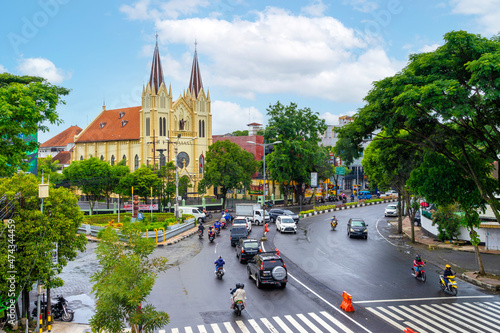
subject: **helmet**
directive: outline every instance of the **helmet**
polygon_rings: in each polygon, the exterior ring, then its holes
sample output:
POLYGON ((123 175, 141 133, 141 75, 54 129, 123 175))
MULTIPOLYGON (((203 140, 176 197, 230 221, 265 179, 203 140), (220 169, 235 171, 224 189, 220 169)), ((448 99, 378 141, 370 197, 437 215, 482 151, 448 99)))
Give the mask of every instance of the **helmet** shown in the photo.
POLYGON ((415 260, 420 261, 421 259, 420 255, 418 253, 415 258, 415 260))
MULTIPOLYGON (((237 290, 238 289, 242 288, 242 284, 238 283, 236 285, 237 290)), ((244 288, 244 285, 243 286, 244 288)))
POLYGON ((213 226, 209 226, 210 231, 212 228, 213 230, 213 226))
POLYGON ((219 259, 222 259, 222 256, 219 256, 219 259))
POLYGON ((450 268, 452 267, 448 264, 446 264, 445 268, 450 268))
POLYGON ((245 284, 241 283, 239 288, 242 289, 244 289, 244 285, 245 284))

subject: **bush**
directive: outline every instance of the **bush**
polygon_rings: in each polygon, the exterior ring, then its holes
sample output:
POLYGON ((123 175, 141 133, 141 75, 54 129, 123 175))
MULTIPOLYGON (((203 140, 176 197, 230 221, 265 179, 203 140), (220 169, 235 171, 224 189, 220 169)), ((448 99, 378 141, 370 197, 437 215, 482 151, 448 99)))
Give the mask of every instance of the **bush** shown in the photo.
POLYGON ((457 210, 456 206, 452 205, 451 206, 441 207, 436 211, 432 214, 433 219, 432 222, 432 226, 437 225, 438 233, 437 237, 440 241, 458 239, 460 225, 461 219, 457 214, 457 210))

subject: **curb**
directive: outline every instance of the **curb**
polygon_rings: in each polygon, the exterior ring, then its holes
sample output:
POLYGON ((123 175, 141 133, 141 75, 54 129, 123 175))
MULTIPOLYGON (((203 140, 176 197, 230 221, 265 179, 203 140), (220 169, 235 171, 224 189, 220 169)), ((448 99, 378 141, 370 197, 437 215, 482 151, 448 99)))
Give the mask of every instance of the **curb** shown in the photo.
POLYGON ((500 285, 495 285, 484 282, 481 281, 470 277, 465 274, 467 273, 462 273, 461 277, 466 281, 468 282, 484 288, 489 289, 493 291, 499 291, 500 289, 500 285))
POLYGON ((397 199, 391 199, 389 200, 385 200, 378 202, 374 202, 358 204, 346 206, 338 208, 334 208, 326 210, 320 211, 316 211, 312 213, 306 213, 300 217, 304 218, 321 214, 328 213, 336 211, 345 210, 347 209, 358 208, 372 205, 383 204, 397 201, 397 199))

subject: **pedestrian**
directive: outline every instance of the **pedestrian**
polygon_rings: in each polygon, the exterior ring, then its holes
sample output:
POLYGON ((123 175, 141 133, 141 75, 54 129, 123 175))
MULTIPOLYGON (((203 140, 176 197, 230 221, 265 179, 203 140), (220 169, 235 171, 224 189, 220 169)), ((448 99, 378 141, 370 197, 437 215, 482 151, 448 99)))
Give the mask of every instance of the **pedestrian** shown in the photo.
POLYGON ((266 236, 269 231, 268 223, 266 221, 264 228, 264 236, 266 236))
POLYGON ((142 323, 142 313, 143 315, 142 308, 142 302, 139 302, 139 303, 136 310, 139 314, 140 312, 140 323, 138 325, 138 333, 141 333, 142 331, 143 324, 142 323))

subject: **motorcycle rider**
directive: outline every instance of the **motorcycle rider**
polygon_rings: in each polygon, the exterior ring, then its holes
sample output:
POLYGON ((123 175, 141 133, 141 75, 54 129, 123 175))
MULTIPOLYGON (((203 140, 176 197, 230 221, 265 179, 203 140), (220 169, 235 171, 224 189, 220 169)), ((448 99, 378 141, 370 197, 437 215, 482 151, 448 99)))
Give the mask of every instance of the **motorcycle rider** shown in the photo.
POLYGON ((204 228, 203 224, 200 223, 198 227, 198 232, 200 233, 201 231, 201 235, 202 237, 204 232, 205 226, 204 228))
POLYGON ((232 296, 231 299, 231 304, 230 308, 233 309, 234 307, 235 302, 240 300, 244 302, 244 306, 246 307, 245 301, 246 297, 246 293, 244 289, 244 284, 240 283, 237 283, 235 288, 230 292, 232 296))
POLYGON ((219 269, 220 268, 224 269, 223 268, 223 264, 224 266, 225 262, 220 255, 219 258, 213 263, 216 265, 215 272, 216 273, 219 269))
POLYGON ((226 209, 223 215, 223 216, 228 223, 231 222, 231 217, 227 210, 226 209))
POLYGON ((221 227, 221 223, 218 221, 217 220, 214 224, 214 228, 218 230, 220 232, 221 227))
POLYGON ((425 265, 425 264, 421 258, 419 254, 417 254, 413 263, 413 267, 415 271, 415 273, 416 277, 419 273, 419 269, 420 267, 425 265))
POLYGON ((332 227, 335 225, 339 224, 338 223, 336 216, 334 215, 331 220, 331 223, 332 227))
POLYGON ((209 237, 215 236, 215 233, 212 226, 210 226, 209 229, 208 233, 209 237))
POLYGON ((451 269, 451 266, 448 264, 446 264, 445 269, 443 274, 443 278, 446 284, 447 289, 448 288, 449 282, 449 276, 454 276, 454 274, 451 269))

